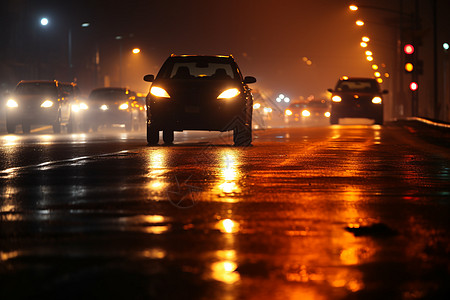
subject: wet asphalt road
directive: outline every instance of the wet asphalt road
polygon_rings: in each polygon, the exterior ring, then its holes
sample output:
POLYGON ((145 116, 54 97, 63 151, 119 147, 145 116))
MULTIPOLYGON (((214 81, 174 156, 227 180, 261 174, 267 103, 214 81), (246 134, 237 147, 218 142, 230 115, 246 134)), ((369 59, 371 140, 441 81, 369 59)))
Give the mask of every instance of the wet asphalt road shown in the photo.
POLYGON ((0 157, 1 210, 0 247, 0 299, 9 299, 365 299, 448 299, 450 276, 449 241, 450 149, 424 141, 411 125, 389 124, 385 126, 351 125, 259 130, 255 132, 254 147, 233 148, 230 134, 215 133, 177 133, 174 146, 147 147, 143 133, 106 132, 94 134, 54 135, 38 132, 28 135, 1 135, 0 157))

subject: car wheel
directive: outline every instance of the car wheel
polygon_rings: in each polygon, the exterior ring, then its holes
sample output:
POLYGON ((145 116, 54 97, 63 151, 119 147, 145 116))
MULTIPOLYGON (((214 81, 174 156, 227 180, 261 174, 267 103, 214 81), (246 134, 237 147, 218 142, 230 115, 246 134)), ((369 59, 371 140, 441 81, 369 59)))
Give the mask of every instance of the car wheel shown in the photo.
POLYGON ((31 127, 30 123, 26 122, 23 122, 22 125, 22 129, 23 133, 27 134, 30 133, 31 129, 31 127))
POLYGON ((375 123, 373 124, 379 125, 383 125, 384 121, 384 120, 383 116, 378 116, 380 117, 375 118, 375 123))
POLYGON ((174 138, 174 131, 172 130, 164 130, 163 133, 163 140, 165 144, 173 144, 174 138))
POLYGON ((339 117, 332 115, 330 117, 330 123, 331 125, 335 125, 339 123, 339 117))
POLYGON ((157 145, 159 141, 159 131, 151 125, 147 125, 147 141, 148 145, 157 145))
POLYGON ((7 120, 6 124, 6 128, 8 133, 10 134, 14 134, 16 130, 16 124, 14 123, 8 122, 7 120))
POLYGON ((252 131, 251 126, 252 125, 248 126, 244 124, 239 124, 234 128, 233 133, 233 137, 234 145, 237 146, 251 146, 252 138, 252 131))

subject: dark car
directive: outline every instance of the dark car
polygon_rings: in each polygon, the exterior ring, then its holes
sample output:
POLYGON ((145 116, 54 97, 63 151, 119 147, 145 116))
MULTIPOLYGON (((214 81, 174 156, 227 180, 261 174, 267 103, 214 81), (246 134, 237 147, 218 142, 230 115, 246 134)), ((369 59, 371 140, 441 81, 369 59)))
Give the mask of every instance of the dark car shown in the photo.
POLYGON ((89 131, 90 127, 95 132, 100 126, 111 127, 114 125, 124 126, 127 131, 131 131, 133 119, 132 114, 133 108, 131 104, 135 98, 136 94, 128 89, 124 88, 104 87, 106 88, 98 88, 91 91, 86 102, 87 109, 83 110, 82 123, 82 127, 84 131, 89 131))
POLYGON ((330 121, 331 124, 338 124, 340 118, 363 118, 374 119, 375 124, 383 124, 384 119, 383 112, 383 99, 382 95, 388 93, 387 89, 382 91, 378 82, 373 78, 354 78, 342 77, 337 83, 335 89, 329 89, 327 90, 333 94, 331 98, 332 102, 330 121))
POLYGON ((143 80, 153 82, 147 97, 147 140, 149 144, 157 144, 159 140, 159 131, 163 131, 163 139, 166 144, 174 143, 174 131, 192 130, 225 131, 233 130, 234 144, 238 146, 250 145, 252 140, 252 119, 253 99, 250 89, 247 84, 256 82, 256 78, 249 76, 244 78, 232 56, 220 56, 172 55, 165 62, 155 79, 153 75, 146 75, 143 80))
POLYGON ((300 124, 304 123, 303 122, 304 115, 307 108, 306 102, 302 101, 303 102, 294 102, 290 103, 287 109, 285 109, 285 122, 291 125, 300 124))
POLYGON ((292 124, 316 124, 322 122, 326 120, 328 123, 328 119, 330 116, 330 105, 328 101, 324 100, 313 99, 307 102, 292 102, 289 106, 285 111, 285 119, 287 123, 292 124))
POLYGON ((23 133, 29 133, 31 129, 31 125, 52 125, 54 133, 60 133, 62 125, 67 126, 69 132, 71 131, 73 119, 71 112, 72 97, 69 92, 65 91, 62 86, 58 81, 20 81, 17 85, 13 93, 6 103, 6 125, 8 133, 15 133, 17 125, 21 124, 23 133))

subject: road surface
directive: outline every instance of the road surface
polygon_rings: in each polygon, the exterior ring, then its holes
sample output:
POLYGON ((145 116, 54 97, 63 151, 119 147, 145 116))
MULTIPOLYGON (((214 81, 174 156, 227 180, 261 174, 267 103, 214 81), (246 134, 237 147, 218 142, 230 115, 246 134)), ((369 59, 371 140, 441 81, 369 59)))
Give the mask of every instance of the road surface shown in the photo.
POLYGON ((90 298, 163 299, 397 299, 449 298, 449 237, 450 153, 446 147, 421 139, 414 126, 391 123, 385 126, 357 125, 267 129, 255 131, 253 147, 233 148, 231 134, 176 132, 176 145, 148 147, 143 133, 101 132, 94 134, 52 135, 42 131, 26 135, 2 135, 0 150, 1 214, 0 243, 0 298, 5 299, 86 299, 90 298))

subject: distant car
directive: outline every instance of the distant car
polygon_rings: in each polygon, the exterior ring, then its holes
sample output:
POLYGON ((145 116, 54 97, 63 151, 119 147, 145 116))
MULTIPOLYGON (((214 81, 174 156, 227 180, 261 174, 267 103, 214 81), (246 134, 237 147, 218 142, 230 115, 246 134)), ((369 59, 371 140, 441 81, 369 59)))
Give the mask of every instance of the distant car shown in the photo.
POLYGON ((100 126, 111 127, 114 125, 124 126, 126 131, 131 131, 133 120, 132 114, 133 108, 131 104, 135 98, 136 94, 128 89, 124 88, 104 87, 106 88, 98 88, 91 91, 86 102, 87 109, 83 112, 82 121, 82 129, 87 132, 90 129, 95 132, 100 126))
POLYGON ((29 133, 31 129, 31 125, 52 125, 54 133, 61 133, 61 126, 67 126, 69 133, 73 129, 73 120, 71 112, 72 97, 70 93, 62 88, 62 84, 57 81, 27 81, 23 80, 18 83, 13 93, 6 103, 6 125, 8 133, 16 133, 16 125, 22 125, 22 129, 23 133, 29 133))
POLYGON ((174 131, 192 130, 227 131, 234 130, 233 138, 235 146, 243 146, 250 145, 252 141, 252 119, 253 97, 247 84, 256 82, 256 78, 249 76, 244 78, 232 56, 222 56, 172 55, 165 62, 155 79, 153 75, 145 75, 144 80, 152 83, 147 99, 147 140, 150 145, 158 144, 159 138, 159 131, 163 131, 163 139, 166 144, 171 144, 174 140, 174 131))
POLYGON ((307 106, 306 102, 292 102, 292 104, 291 102, 286 110, 285 108, 285 122, 291 125, 292 125, 299 124, 297 125, 303 124, 305 116, 306 115, 310 113, 308 112, 307 111, 307 106))
POLYGON ((383 109, 383 96, 381 95, 388 93, 387 89, 382 91, 378 82, 373 78, 352 78, 344 77, 339 79, 334 90, 332 89, 327 90, 333 94, 331 98, 332 102, 330 121, 331 124, 338 124, 340 118, 363 118, 374 119, 375 124, 383 124, 384 120, 383 109))
POLYGON ((307 102, 306 106, 306 110, 303 114, 307 122, 315 123, 323 121, 328 121, 331 115, 331 107, 330 102, 324 99, 314 99, 307 102))
POLYGON ((132 100, 131 104, 132 110, 132 117, 133 121, 132 122, 134 131, 138 131, 142 129, 146 128, 146 95, 141 93, 136 93, 136 97, 132 100))
POLYGON ((81 121, 80 116, 83 110, 88 107, 83 103, 81 96, 81 92, 76 83, 72 82, 60 82, 59 85, 60 88, 69 100, 71 104, 71 122, 69 122, 68 132, 75 132, 79 130, 81 125, 81 121))

